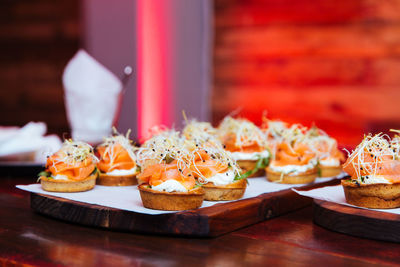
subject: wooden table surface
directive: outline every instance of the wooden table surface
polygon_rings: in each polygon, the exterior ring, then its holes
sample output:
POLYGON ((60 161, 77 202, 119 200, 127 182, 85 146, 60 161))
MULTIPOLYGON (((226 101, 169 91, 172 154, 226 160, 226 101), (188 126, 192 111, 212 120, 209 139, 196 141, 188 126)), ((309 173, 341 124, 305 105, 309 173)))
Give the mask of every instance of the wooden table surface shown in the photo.
POLYGON ((139 266, 223 266, 264 265, 268 263, 276 265, 295 266, 316 266, 320 264, 354 266, 376 265, 383 266, 400 264, 400 244, 363 239, 344 235, 323 229, 312 222, 312 207, 310 207, 215 238, 189 238, 145 235, 111 231, 76 225, 46 217, 35 213, 30 208, 29 193, 16 189, 15 184, 28 184, 36 181, 31 178, 0 177, 0 265, 19 264, 29 266, 139 266))

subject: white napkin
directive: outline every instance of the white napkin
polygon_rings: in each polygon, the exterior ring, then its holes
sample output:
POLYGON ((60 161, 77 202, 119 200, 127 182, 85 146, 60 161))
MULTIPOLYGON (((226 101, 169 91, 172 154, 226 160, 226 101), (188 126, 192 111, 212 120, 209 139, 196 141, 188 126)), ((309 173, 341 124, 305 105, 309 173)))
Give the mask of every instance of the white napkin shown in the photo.
POLYGON ((45 136, 47 128, 45 123, 41 122, 30 122, 21 128, 15 127, 0 127, 0 160, 13 161, 29 161, 37 163, 44 163, 46 159, 46 156, 53 153, 61 147, 61 141, 59 137, 55 135, 45 136))
MULTIPOLYGON (((368 209, 369 208, 365 208, 352 205, 347 203, 346 200, 343 188, 340 184, 336 186, 329 186, 315 189, 307 191, 304 191, 293 189, 292 190, 301 195, 309 197, 316 199, 332 202, 343 205, 364 209, 368 209)), ((370 210, 398 214, 400 214, 400 208, 397 208, 393 209, 369 209, 370 210)))
POLYGON ((97 143, 102 141, 104 137, 110 135, 119 102, 119 96, 122 89, 122 83, 116 76, 83 50, 79 50, 74 57, 70 60, 65 69, 63 75, 63 82, 65 93, 65 103, 68 119, 71 127, 73 139, 84 141, 91 143, 97 143))

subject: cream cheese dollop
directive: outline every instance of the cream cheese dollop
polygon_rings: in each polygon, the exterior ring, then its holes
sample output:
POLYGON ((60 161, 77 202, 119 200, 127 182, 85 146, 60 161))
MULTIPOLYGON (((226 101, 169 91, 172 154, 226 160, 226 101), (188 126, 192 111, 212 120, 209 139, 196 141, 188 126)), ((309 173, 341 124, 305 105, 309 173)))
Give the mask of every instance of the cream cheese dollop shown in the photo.
POLYGON ((229 184, 233 182, 235 177, 235 174, 233 170, 229 170, 226 172, 222 173, 218 173, 215 175, 206 179, 207 182, 211 182, 215 184, 213 185, 220 186, 221 186, 229 184))
POLYGON ((117 169, 110 171, 112 172, 108 172, 105 174, 112 176, 122 176, 135 174, 137 170, 137 167, 136 166, 131 169, 125 170, 117 169))
POLYGON ((389 181, 382 176, 376 175, 366 175, 368 176, 363 176, 363 180, 360 176, 357 180, 360 184, 392 184, 389 181))
POLYGON ((320 159, 319 162, 320 165, 325 166, 340 166, 340 161, 338 159, 329 157, 329 158, 320 159))
POLYGON ((238 160, 257 160, 260 158, 266 158, 270 156, 270 154, 268 150, 263 150, 265 151, 259 152, 246 153, 244 152, 231 152, 231 155, 233 159, 238 160))
POLYGON ((67 176, 58 174, 59 175, 53 176, 51 177, 55 180, 69 180, 67 176))
POLYGON ((306 172, 308 170, 312 169, 316 167, 316 161, 314 160, 310 160, 308 164, 302 165, 290 165, 276 166, 273 161, 271 163, 269 166, 269 167, 272 171, 281 173, 285 174, 289 174, 298 175, 298 174, 306 172))
POLYGON ((175 180, 171 179, 170 179, 156 186, 153 186, 152 189, 157 191, 172 192, 187 192, 188 190, 179 182, 175 180))

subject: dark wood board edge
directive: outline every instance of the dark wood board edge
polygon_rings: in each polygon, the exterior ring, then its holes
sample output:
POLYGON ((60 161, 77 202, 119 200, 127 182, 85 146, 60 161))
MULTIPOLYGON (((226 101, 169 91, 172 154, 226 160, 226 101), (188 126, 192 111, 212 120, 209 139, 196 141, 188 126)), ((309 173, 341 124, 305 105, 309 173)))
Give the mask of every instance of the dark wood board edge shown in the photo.
MULTIPOLYGON (((89 226, 100 227, 114 230, 156 234, 182 235, 186 236, 213 237, 217 236, 269 219, 273 218, 312 204, 311 198, 304 197, 297 194, 290 189, 286 189, 281 191, 263 194, 256 197, 240 200, 233 202, 216 204, 210 207, 202 208, 197 210, 155 215, 151 215, 122 210, 96 205, 86 204, 61 198, 39 194, 31 193, 31 208, 38 213, 62 220, 89 226)), ((321 187, 337 183, 337 181, 333 180, 325 183, 307 185, 299 188, 305 190, 321 187)))
POLYGON ((363 209, 342 205, 336 203, 319 200, 314 200, 313 209, 313 220, 316 224, 332 231, 338 232, 359 237, 384 241, 396 242, 400 243, 400 215, 370 210, 363 209))
MULTIPOLYGON (((266 220, 300 209, 312 204, 312 199, 307 197, 301 196, 290 189, 263 194, 253 198, 241 200, 229 203, 230 208, 221 213, 220 205, 226 205, 224 204, 219 204, 206 208, 206 215, 210 220, 210 231, 209 236, 217 236, 266 220)), ((340 184, 340 179, 333 179, 333 180, 317 184, 307 185, 297 188, 303 190, 308 190, 328 186, 340 184)), ((198 212, 202 213, 203 209, 198 212)))
MULTIPOLYGON (((205 211, 205 215, 209 218, 210 230, 209 236, 217 236, 266 220, 282 215, 289 212, 297 210, 306 206, 311 205, 312 201, 308 198, 302 197, 291 190, 286 190, 270 193, 263 194, 256 197, 231 203, 225 207, 224 206, 223 213, 218 205, 209 208, 205 211)), ((200 211, 201 214, 204 211, 200 211)))
POLYGON ((31 193, 31 208, 36 212, 58 219, 74 223, 90 226, 105 228, 113 230, 126 231, 133 231, 141 233, 164 234, 193 235, 191 236, 208 236, 208 218, 202 216, 193 212, 172 213, 155 215, 151 215, 139 213, 96 205, 88 204, 83 205, 79 202, 68 200, 62 198, 31 193), (184 220, 185 225, 181 226, 184 220))

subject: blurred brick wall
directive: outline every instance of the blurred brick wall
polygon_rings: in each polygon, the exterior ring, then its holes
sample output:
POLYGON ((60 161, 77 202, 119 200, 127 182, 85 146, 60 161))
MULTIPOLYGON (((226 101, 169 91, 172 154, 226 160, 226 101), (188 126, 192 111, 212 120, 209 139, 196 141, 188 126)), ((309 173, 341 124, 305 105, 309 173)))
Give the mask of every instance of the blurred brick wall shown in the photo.
POLYGON ((351 0, 347 1, 323 0, 215 0, 214 88, 212 101, 214 122, 218 121, 225 115, 234 109, 241 108, 240 114, 260 123, 262 110, 267 110, 270 117, 309 125, 313 122, 337 138, 342 145, 353 146, 359 142, 364 132, 373 131, 384 131, 394 127, 400 129, 400 0, 351 0))
POLYGON ((63 91, 61 79, 62 72, 68 60, 72 57, 79 47, 80 41, 80 2, 76 0, 53 1, 49 0, 37 0, 33 1, 25 0, 12 1, 8 0, 2 0, 0 6, 0 125, 17 125, 21 126, 30 121, 43 121, 48 124, 49 132, 61 134, 69 131, 65 113, 63 98, 63 91))

